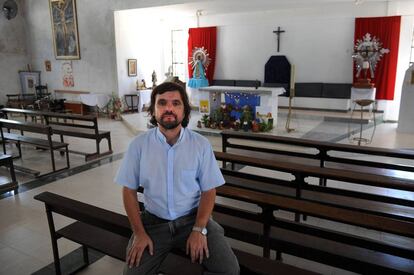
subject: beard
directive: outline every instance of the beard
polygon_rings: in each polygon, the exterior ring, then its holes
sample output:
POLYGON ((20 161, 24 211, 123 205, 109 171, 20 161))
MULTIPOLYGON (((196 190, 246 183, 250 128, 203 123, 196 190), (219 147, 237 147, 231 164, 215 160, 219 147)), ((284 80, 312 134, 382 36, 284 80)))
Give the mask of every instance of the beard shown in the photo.
POLYGON ((163 114, 159 120, 157 120, 157 123, 167 130, 171 130, 176 128, 180 125, 182 121, 178 121, 177 118, 177 116, 171 112, 167 112, 163 114), (168 121, 164 120, 164 117, 168 115, 171 116, 171 115, 174 116, 175 120, 168 121))

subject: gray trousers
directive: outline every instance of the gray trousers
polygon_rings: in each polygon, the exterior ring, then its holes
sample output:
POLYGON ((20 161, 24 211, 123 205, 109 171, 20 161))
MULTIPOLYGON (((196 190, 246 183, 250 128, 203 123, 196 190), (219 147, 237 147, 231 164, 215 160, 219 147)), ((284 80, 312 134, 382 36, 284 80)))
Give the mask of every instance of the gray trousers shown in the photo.
MULTIPOLYGON (((185 216, 172 221, 162 219, 146 211, 142 211, 141 218, 146 231, 153 243, 154 255, 151 256, 146 248, 141 258, 139 266, 130 268, 126 263, 123 275, 142 274, 156 274, 164 259, 165 259, 172 248, 177 248, 186 251, 186 243, 195 221, 196 213, 185 216)), ((207 225, 208 234, 207 239, 209 254, 209 259, 205 258, 202 263, 205 275, 223 274, 234 275, 240 274, 240 271, 237 259, 224 236, 224 229, 217 223, 210 219, 207 225)), ((132 235, 127 248, 127 253, 132 245, 133 237, 132 235)))

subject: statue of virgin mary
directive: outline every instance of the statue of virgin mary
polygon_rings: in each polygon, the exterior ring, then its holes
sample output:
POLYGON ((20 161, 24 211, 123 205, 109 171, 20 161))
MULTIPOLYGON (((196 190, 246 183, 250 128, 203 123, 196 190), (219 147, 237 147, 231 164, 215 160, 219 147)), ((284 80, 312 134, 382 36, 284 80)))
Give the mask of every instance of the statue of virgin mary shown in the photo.
POLYGON ((192 78, 190 78, 188 85, 189 87, 197 89, 197 88, 209 86, 208 80, 206 78, 206 74, 205 72, 209 64, 210 60, 210 59, 206 50, 204 47, 199 48, 195 47, 192 52, 192 54, 190 64, 192 65, 193 73, 192 78))

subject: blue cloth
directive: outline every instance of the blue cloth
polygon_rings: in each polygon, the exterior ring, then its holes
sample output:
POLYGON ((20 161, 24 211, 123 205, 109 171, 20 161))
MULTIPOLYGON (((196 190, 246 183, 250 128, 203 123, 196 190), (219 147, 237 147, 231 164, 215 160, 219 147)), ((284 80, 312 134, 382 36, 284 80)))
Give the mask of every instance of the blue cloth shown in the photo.
POLYGON ((189 79, 188 86, 192 88, 198 88, 205 87, 209 86, 208 80, 205 77, 204 69, 203 65, 201 61, 198 61, 196 65, 196 67, 194 67, 193 73, 193 77, 189 79), (197 74, 197 70, 199 74, 198 76, 197 74))
POLYGON ((209 86, 208 80, 205 78, 201 78, 199 79, 195 78, 191 78, 188 83, 188 85, 189 87, 197 89, 198 88, 205 87, 209 86))
POLYGON ((199 205, 200 196, 202 191, 207 191, 223 184, 224 179, 219 168, 209 141, 204 137, 186 128, 182 128, 179 138, 172 147, 168 144, 164 135, 156 127, 133 139, 130 144, 115 178, 115 183, 135 190, 141 185, 144 189, 144 201, 145 209, 151 213, 163 219, 172 220, 188 214, 199 205))
POLYGON ((243 93, 226 93, 225 96, 225 102, 226 104, 230 104, 233 106, 233 110, 231 111, 230 115, 236 119, 236 120, 241 118, 242 112, 243 112, 242 107, 246 105, 250 106, 253 114, 256 114, 256 107, 260 105, 260 96, 256 95, 252 95, 243 93))

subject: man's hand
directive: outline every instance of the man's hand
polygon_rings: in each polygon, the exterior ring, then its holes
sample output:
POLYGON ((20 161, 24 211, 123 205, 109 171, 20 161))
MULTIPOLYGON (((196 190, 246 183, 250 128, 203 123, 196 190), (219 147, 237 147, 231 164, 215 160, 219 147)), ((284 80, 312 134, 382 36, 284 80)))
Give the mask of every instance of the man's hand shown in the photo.
POLYGON ((134 239, 131 247, 129 251, 128 252, 127 258, 126 260, 129 267, 132 268, 135 264, 135 266, 139 266, 140 260, 143 253, 146 247, 148 247, 149 253, 151 255, 153 255, 153 243, 151 239, 146 232, 143 232, 138 234, 134 234, 134 239))
POLYGON ((200 232, 192 231, 189 236, 187 240, 186 248, 186 252, 187 256, 190 252, 192 263, 196 262, 198 259, 200 264, 201 264, 204 258, 204 256, 209 259, 209 254, 207 242, 207 237, 201 234, 200 232))

